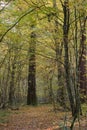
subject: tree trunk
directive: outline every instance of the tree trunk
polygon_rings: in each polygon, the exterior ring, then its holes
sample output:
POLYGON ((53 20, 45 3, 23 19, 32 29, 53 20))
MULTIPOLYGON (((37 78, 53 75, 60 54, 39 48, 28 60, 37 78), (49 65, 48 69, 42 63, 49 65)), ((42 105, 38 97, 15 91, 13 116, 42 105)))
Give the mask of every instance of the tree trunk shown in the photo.
MULTIPOLYGON (((64 98, 61 98, 65 95, 62 95, 63 91, 64 91, 64 87, 62 83, 62 79, 63 75, 62 70, 62 66, 60 62, 62 58, 62 42, 59 42, 59 40, 58 33, 59 35, 58 30, 59 32, 58 24, 58 20, 57 15, 59 14, 55 13, 54 20, 54 34, 55 32, 54 39, 55 46, 56 58, 57 67, 58 79, 58 87, 57 96, 57 100, 60 104, 60 105, 64 106, 65 102, 64 104, 64 100, 59 100, 64 98), (60 98, 58 92, 60 89, 60 98)), ((53 0, 53 6, 56 10, 57 9, 57 5, 56 0, 53 0)))
POLYGON ((15 61, 15 57, 14 60, 12 64, 12 65, 11 78, 9 92, 9 101, 10 105, 14 105, 14 100, 15 94, 14 96, 15 87, 14 89, 15 81, 14 83, 15 75, 15 68, 16 70, 15 61))
POLYGON ((87 54, 86 45, 86 24, 87 16, 86 18, 85 14, 83 14, 83 18, 81 22, 81 36, 80 47, 80 51, 79 66, 79 73, 80 79, 79 77, 80 82, 79 80, 80 84, 80 89, 82 96, 81 98, 83 102, 84 101, 87 100, 87 75, 86 77, 87 69, 86 70, 87 66, 86 64, 87 64, 86 58, 87 54))
POLYGON ((31 33, 31 37, 30 35, 31 38, 29 50, 29 62, 28 77, 28 88, 27 101, 27 105, 36 105, 37 104, 36 89, 36 52, 35 54, 36 48, 36 40, 35 42, 36 38, 36 35, 34 31, 31 33))
POLYGON ((81 107, 80 99, 79 88, 78 84, 79 80, 79 73, 78 60, 78 26, 76 18, 77 18, 77 10, 75 7, 75 51, 76 65, 76 72, 75 76, 76 74, 75 85, 75 95, 76 109, 76 113, 78 117, 80 113, 81 114, 82 114, 81 107))
POLYGON ((65 58, 65 62, 64 60, 65 64, 65 69, 66 83, 68 95, 69 97, 70 105, 72 112, 72 116, 74 116, 75 110, 75 106, 74 99, 72 93, 71 85, 70 76, 70 70, 69 59, 68 44, 68 39, 69 25, 69 5, 68 0, 67 1, 65 0, 64 3, 63 8, 64 14, 64 18, 63 33, 63 40, 64 44, 65 58))

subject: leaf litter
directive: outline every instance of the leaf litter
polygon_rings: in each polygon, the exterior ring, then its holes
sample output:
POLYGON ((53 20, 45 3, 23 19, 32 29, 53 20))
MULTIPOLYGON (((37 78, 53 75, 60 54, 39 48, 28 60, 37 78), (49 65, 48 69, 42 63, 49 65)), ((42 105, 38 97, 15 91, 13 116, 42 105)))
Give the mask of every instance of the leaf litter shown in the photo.
MULTIPOLYGON (((62 124, 63 126, 65 113, 64 111, 57 111, 56 114, 53 110, 52 112, 52 106, 44 105, 43 106, 39 106, 35 107, 29 106, 28 108, 28 106, 20 108, 18 111, 15 110, 11 112, 10 116, 8 117, 8 121, 7 123, 3 123, 1 124, 0 122, 0 130, 60 130, 60 124, 62 124)), ((83 117, 81 120, 81 124, 83 124, 83 126, 87 123, 86 120, 85 121, 83 117)), ((71 115, 69 111, 68 113, 69 117, 69 121, 71 119, 71 115)), ((70 123, 71 122, 67 121, 67 124, 70 125, 70 123)), ((78 122, 77 121, 76 126, 78 126, 78 122)))

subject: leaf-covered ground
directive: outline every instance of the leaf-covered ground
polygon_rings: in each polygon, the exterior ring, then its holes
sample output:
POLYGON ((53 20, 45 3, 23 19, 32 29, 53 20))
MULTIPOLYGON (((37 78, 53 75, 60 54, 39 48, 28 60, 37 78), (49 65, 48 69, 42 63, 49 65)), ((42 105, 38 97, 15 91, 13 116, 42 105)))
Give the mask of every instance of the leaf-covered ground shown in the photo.
MULTIPOLYGON (((0 130, 60 130, 59 127, 63 126, 64 120, 64 118, 66 114, 66 112, 61 111, 57 111, 57 113, 53 112, 52 110, 52 106, 44 105, 43 106, 33 107, 23 107, 18 110, 13 110, 15 111, 10 110, 8 111, 11 111, 9 117, 8 115, 8 120, 4 122, 0 122, 0 130)), ((70 113, 67 112, 68 122, 67 120, 67 125, 70 125, 70 120, 71 118, 70 113)), ((85 124, 86 126, 86 120, 82 118, 81 121, 81 125, 83 125, 83 128, 85 124)), ((79 123, 75 124, 78 125, 78 124, 79 123)), ((76 130, 78 130, 77 128, 76 130)), ((85 130, 84 128, 83 130, 85 130)))

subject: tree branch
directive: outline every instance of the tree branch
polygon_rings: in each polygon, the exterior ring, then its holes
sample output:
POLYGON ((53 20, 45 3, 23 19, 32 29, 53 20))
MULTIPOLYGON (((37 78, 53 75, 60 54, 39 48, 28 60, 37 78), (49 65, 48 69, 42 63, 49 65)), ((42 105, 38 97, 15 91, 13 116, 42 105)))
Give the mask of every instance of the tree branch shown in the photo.
POLYGON ((60 2, 62 6, 63 8, 64 6, 64 5, 62 1, 63 0, 60 0, 60 2))
POLYGON ((1 36, 0 41, 1 43, 3 39, 8 32, 18 24, 21 20, 23 18, 27 15, 31 13, 38 8, 40 8, 44 5, 39 6, 41 7, 37 7, 30 9, 27 11, 22 15, 18 18, 18 19, 12 26, 7 29, 5 33, 1 36))
POLYGON ((78 17, 72 21, 71 21, 69 25, 73 24, 75 21, 80 20, 78 19, 84 16, 82 15, 78 17))
POLYGON ((10 0, 4 5, 6 6, 2 7, 2 9, 0 10, 0 14, 6 7, 12 0, 10 0))

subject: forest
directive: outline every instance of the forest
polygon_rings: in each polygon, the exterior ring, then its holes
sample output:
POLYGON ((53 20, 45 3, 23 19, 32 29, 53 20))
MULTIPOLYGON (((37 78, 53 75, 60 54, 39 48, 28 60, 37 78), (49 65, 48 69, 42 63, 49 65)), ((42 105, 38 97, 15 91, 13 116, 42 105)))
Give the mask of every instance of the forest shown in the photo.
POLYGON ((0 0, 0 130, 87 130, 87 0, 0 0))

